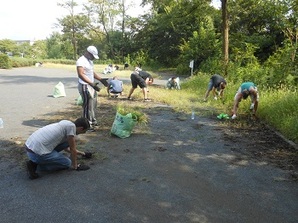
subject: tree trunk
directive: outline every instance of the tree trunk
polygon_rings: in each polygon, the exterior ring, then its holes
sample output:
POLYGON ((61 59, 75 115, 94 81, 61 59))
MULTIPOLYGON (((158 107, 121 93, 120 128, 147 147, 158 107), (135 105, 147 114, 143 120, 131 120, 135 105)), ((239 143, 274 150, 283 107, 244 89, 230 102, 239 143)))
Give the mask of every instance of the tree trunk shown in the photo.
POLYGON ((228 14, 228 0, 221 0, 222 4, 222 14, 223 32, 223 45, 224 63, 224 76, 225 76, 229 75, 227 74, 229 59, 229 31, 228 14))

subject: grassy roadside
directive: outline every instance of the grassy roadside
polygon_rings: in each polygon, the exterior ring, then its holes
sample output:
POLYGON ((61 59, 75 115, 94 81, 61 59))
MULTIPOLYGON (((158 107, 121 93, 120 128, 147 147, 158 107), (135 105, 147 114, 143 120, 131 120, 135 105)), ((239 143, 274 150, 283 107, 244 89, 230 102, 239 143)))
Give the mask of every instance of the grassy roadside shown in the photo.
MULTIPOLYGON (((149 97, 153 99, 156 102, 164 103, 172 106, 177 111, 186 113, 190 115, 191 111, 194 111, 196 115, 201 115, 216 116, 221 113, 225 113, 231 116, 231 111, 233 104, 234 95, 241 83, 230 83, 229 81, 225 92, 225 96, 223 100, 214 101, 211 93, 210 93, 208 102, 203 102, 203 98, 210 78, 208 75, 200 74, 191 78, 187 78, 182 82, 180 91, 164 89, 164 86, 149 86, 149 97)), ((288 89, 268 89, 258 86, 260 97, 260 104, 257 113, 258 120, 268 124, 287 138, 298 144, 298 111, 297 107, 298 103, 298 96, 297 91, 292 91, 288 89)), ((238 120, 232 123, 234 125, 243 125, 250 117, 249 104, 250 106, 250 99, 241 101, 239 107, 238 120)), ((132 70, 121 70, 121 69, 108 76, 117 76, 120 78, 129 78, 132 70)), ((43 64, 47 67, 69 69, 75 71, 75 66, 69 65, 43 64)), ((142 97, 142 92, 138 89, 133 94, 134 98, 141 101, 142 97)), ((100 74, 107 65, 95 65, 95 71, 100 74)), ((124 84, 124 94, 128 94, 130 88, 130 84, 124 84)), ((158 73, 150 72, 157 80, 159 77, 158 73)), ((134 106, 144 106, 143 103, 135 104, 134 102, 134 106)), ((106 94, 106 91, 101 91, 101 94, 106 94)))
MULTIPOLYGON (((213 100, 212 94, 210 94, 207 102, 203 102, 203 99, 209 79, 209 76, 195 76, 195 77, 187 79, 182 83, 182 90, 178 91, 155 87, 150 87, 149 97, 156 101, 171 105, 175 110, 190 114, 192 110, 198 115, 210 115, 215 117, 221 113, 225 113, 231 116, 231 110, 233 106, 235 94, 241 83, 235 84, 229 83, 225 91, 225 96, 223 100, 213 100)), ((264 89, 260 86, 259 90, 260 98, 260 104, 257 113, 257 120, 268 124, 287 138, 297 144, 298 142, 298 111, 297 107, 298 103, 298 95, 296 91, 291 91, 287 89, 277 89, 279 90, 264 89)), ((238 120, 232 123, 235 125, 244 125, 244 122, 252 118, 249 110, 250 104, 250 99, 240 101, 238 112, 238 120)), ((142 96, 140 91, 139 93, 136 95, 140 100, 142 96)), ((125 88, 130 89, 129 85, 125 88)))

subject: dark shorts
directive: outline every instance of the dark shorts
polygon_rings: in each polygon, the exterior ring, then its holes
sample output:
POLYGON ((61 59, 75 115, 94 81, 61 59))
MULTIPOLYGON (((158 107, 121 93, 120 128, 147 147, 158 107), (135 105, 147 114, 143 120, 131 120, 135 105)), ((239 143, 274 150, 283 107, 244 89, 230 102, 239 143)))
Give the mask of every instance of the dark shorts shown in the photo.
POLYGON ((133 88, 137 88, 138 85, 141 89, 142 88, 148 87, 147 86, 144 79, 137 74, 136 73, 132 73, 130 79, 131 77, 131 83, 133 88))
POLYGON ((208 84, 207 90, 210 91, 214 88, 212 87, 215 87, 212 79, 211 78, 208 84))

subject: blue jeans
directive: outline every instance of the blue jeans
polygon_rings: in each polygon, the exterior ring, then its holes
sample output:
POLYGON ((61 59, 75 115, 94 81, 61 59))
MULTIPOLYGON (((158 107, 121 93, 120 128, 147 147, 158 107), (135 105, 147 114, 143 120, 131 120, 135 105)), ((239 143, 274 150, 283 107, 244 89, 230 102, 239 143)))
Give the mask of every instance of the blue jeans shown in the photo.
POLYGON ((66 142, 63 143, 58 145, 51 153, 43 155, 40 155, 30 152, 27 151, 27 155, 31 161, 38 164, 38 170, 45 171, 53 171, 58 170, 67 169, 71 167, 71 160, 67 157, 59 152, 63 150, 68 148, 69 144, 66 142))

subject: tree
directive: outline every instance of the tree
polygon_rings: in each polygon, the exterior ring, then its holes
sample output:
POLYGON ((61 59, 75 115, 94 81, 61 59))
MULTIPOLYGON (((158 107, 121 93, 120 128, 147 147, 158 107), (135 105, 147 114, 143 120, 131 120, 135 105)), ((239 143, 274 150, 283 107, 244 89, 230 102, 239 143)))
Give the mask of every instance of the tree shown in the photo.
POLYGON ((26 42, 21 44, 18 46, 18 51, 20 56, 26 58, 31 57, 32 53, 32 46, 31 48, 30 43, 26 42))
POLYGON ((55 32, 48 38, 46 42, 47 52, 48 58, 53 59, 61 59, 66 57, 63 54, 62 47, 65 43, 61 34, 57 32, 55 32))
POLYGON ((75 9, 78 5, 74 0, 70 0, 62 3, 58 3, 58 5, 68 10, 70 14, 62 18, 58 19, 59 25, 60 26, 62 27, 62 31, 64 35, 65 41, 69 40, 70 38, 73 48, 73 54, 72 59, 76 60, 78 55, 77 48, 78 40, 82 38, 84 38, 85 31, 88 26, 89 20, 87 16, 83 15, 76 15, 75 13, 75 9))
POLYGON ((217 49, 219 45, 218 42, 219 42, 213 26, 213 20, 209 17, 207 17, 205 21, 201 23, 198 31, 194 31, 192 37, 187 40, 189 41, 184 41, 180 46, 180 52, 181 54, 179 60, 187 65, 189 61, 194 60, 195 68, 199 68, 201 63, 209 58, 214 56, 217 52, 217 49))
POLYGON ((221 0, 222 4, 222 15, 223 33, 223 46, 224 64, 224 75, 227 76, 227 71, 229 60, 229 28, 228 11, 228 0, 221 0))
POLYGON ((45 59, 47 57, 47 53, 46 48, 47 50, 46 41, 44 40, 38 40, 37 42, 36 40, 32 46, 32 51, 31 58, 38 59, 45 59))
POLYGON ((145 1, 150 2, 153 6, 153 11, 152 15, 147 17, 148 19, 143 29, 138 34, 136 38, 140 40, 139 45, 143 47, 143 50, 148 52, 151 59, 155 60, 164 65, 169 66, 173 66, 177 65, 180 53, 179 46, 183 41, 187 42, 192 36, 194 31, 198 31, 202 22, 204 22, 208 15, 213 13, 212 9, 209 5, 210 1, 203 1, 195 0, 191 1, 179 0, 168 0, 164 1, 145 1))
POLYGON ((17 46, 16 42, 8 39, 2 39, 4 40, 0 40, 0 52, 5 53, 5 54, 9 52, 14 53, 12 54, 17 53, 17 46))
POLYGON ((91 21, 90 25, 92 25, 90 27, 94 33, 101 37, 103 33, 105 36, 105 40, 107 44, 109 49, 107 50, 109 51, 108 56, 113 59, 115 55, 113 43, 111 40, 111 35, 113 35, 113 32, 117 30, 116 27, 118 19, 117 18, 123 11, 121 8, 123 2, 122 0, 119 4, 119 0, 90 0, 90 6, 86 7, 86 8, 88 12, 90 21, 91 21))

